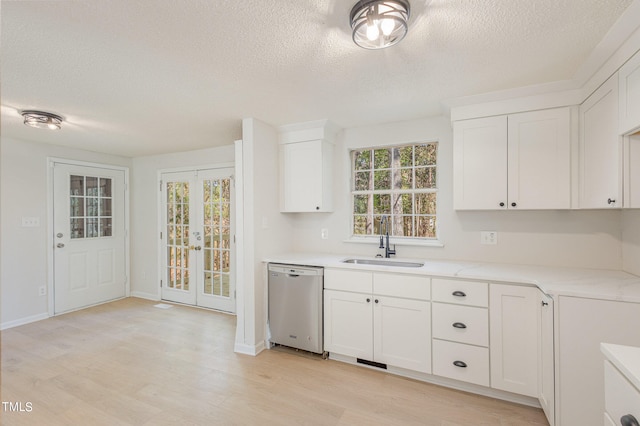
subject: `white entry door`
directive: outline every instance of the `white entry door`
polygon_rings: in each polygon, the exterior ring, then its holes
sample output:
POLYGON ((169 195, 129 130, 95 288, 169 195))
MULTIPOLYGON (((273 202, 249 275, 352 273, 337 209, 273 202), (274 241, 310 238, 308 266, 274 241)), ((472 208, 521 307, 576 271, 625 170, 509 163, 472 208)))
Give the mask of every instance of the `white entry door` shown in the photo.
POLYGON ((235 286, 233 262, 234 258, 233 224, 231 220, 233 211, 233 168, 170 173, 163 173, 161 178, 162 202, 161 209, 162 213, 161 248, 163 262, 162 269, 162 299, 210 308, 228 312, 235 312, 235 286))
POLYGON ((125 171, 60 163, 54 163, 53 181, 54 301, 54 314, 62 313, 126 296, 126 272, 125 171))

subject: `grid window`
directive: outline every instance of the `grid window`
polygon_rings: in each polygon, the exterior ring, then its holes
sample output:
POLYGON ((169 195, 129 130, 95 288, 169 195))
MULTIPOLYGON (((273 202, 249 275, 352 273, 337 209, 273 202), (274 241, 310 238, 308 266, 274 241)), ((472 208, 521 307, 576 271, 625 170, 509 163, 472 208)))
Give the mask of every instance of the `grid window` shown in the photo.
POLYGON ((437 168, 437 142, 373 148, 351 151, 352 177, 352 235, 357 236, 377 235, 381 233, 380 224, 383 216, 388 216, 390 225, 389 234, 396 237, 436 239, 437 168))
POLYGON ((112 211, 112 179, 90 176, 70 175, 70 221, 71 239, 110 237, 112 236, 112 224, 113 220, 112 211))

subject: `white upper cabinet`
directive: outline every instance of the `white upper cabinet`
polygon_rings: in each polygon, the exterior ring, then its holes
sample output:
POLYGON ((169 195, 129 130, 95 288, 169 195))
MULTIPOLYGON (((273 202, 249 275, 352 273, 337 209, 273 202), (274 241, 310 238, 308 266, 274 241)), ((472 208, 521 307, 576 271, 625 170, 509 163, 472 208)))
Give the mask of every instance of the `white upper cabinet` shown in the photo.
POLYGON ((281 212, 332 212, 331 186, 332 176, 330 165, 333 151, 333 144, 320 140, 315 140, 281 145, 282 189, 281 212))
POLYGON ((559 108, 508 115, 508 207, 526 209, 570 209, 571 189, 571 172, 570 151, 571 145, 570 122, 570 108, 559 108))
POLYGON ((327 121, 311 122, 280 127, 280 167, 281 197, 280 204, 282 212, 331 212, 333 208, 332 203, 332 182, 333 138, 336 131, 327 121))
POLYGON ((620 111, 619 134, 626 134, 638 129, 640 129, 640 52, 638 52, 618 70, 619 92, 619 107, 620 111))
POLYGON ((454 152, 453 156, 454 184, 454 209, 459 210, 473 209, 478 210, 488 210, 506 208, 507 180, 507 116, 498 116, 497 117, 481 118, 454 122, 454 152))
POLYGON ((454 208, 460 210, 527 209, 567 209, 571 207, 571 133, 570 128, 571 114, 569 108, 556 108, 494 117, 474 119, 454 122, 454 208))
POLYGON ((640 130, 635 134, 625 137, 624 146, 624 208, 640 208, 640 130))
POLYGON ((580 107, 580 208, 609 208, 622 207, 622 191, 621 154, 622 146, 618 131, 618 77, 614 75, 595 91, 580 107))

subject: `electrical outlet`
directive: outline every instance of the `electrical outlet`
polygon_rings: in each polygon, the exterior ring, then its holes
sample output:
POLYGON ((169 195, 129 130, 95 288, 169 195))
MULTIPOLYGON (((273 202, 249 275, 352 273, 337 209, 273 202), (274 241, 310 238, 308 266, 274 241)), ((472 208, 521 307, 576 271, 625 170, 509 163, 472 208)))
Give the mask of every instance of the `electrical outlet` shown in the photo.
POLYGON ((324 239, 328 239, 328 229, 326 228, 322 228, 321 231, 321 238, 324 239))
POLYGON ((38 288, 38 292, 39 296, 45 296, 47 294, 46 287, 47 286, 41 286, 38 288))
POLYGON ((481 234, 481 244, 486 245, 496 245, 498 241, 497 232, 495 231, 482 231, 481 234))

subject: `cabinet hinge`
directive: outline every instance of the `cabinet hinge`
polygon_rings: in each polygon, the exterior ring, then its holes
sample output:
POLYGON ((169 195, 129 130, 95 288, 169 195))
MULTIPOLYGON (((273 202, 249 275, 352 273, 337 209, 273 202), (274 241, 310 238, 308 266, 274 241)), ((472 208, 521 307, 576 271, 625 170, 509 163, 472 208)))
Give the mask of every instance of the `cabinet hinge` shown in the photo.
POLYGON ((160 282, 160 288, 162 288, 163 281, 161 279, 160 282))
POLYGON ((161 230, 160 235, 160 236, 161 241, 163 237, 163 233, 161 230))
POLYGON ((159 184, 159 191, 162 192, 162 181, 160 181, 159 184))

